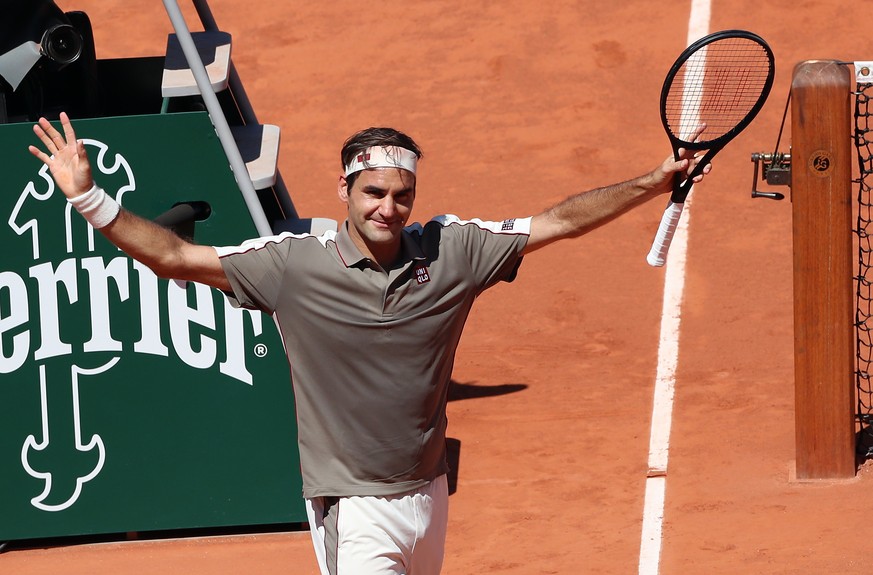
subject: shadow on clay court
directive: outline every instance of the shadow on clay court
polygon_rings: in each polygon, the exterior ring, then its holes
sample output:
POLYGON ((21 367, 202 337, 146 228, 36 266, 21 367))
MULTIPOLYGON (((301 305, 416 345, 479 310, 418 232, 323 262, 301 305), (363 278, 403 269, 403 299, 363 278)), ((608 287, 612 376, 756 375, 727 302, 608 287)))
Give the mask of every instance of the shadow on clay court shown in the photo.
MULTIPOLYGON (((524 391, 528 386, 524 384, 505 384, 485 386, 468 383, 461 383, 452 379, 448 394, 448 401, 454 401, 494 397, 524 391)), ((454 494, 457 490, 460 461, 461 441, 455 438, 447 437, 446 440, 448 471, 448 481, 449 495, 454 494)))
POLYGON ((472 383, 462 383, 452 380, 450 386, 448 394, 448 400, 453 401, 493 397, 519 392, 525 390, 528 386, 524 384, 505 384, 485 386, 479 385, 472 383))

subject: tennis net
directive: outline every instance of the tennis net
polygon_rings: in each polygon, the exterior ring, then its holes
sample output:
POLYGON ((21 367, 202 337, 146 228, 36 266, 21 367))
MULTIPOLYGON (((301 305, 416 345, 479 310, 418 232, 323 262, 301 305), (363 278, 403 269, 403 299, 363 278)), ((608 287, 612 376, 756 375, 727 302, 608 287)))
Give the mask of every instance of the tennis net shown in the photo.
POLYGON ((854 278, 857 304, 855 320, 856 338, 856 363, 857 413, 862 432, 859 441, 859 451, 866 456, 873 455, 873 443, 870 439, 869 427, 873 420, 873 345, 873 135, 871 131, 873 88, 873 62, 855 62, 856 82, 854 116, 854 144, 857 161, 857 176, 853 182, 857 187, 857 221, 855 231, 857 238, 857 274, 854 278))

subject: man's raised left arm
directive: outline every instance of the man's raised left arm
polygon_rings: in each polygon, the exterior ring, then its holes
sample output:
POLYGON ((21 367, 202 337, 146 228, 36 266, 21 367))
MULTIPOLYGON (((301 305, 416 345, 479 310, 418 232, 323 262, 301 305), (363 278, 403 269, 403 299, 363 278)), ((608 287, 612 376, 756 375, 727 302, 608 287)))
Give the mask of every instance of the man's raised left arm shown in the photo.
MULTIPOLYGON (((580 193, 569 197, 532 218, 530 236, 523 253, 527 254, 561 239, 580 236, 609 222, 638 205, 654 197, 671 192, 674 175, 679 172, 689 172, 697 160, 685 158, 677 161, 671 155, 658 167, 648 174, 620 183, 580 193)), ((699 183, 712 167, 708 165, 694 181, 699 183)))

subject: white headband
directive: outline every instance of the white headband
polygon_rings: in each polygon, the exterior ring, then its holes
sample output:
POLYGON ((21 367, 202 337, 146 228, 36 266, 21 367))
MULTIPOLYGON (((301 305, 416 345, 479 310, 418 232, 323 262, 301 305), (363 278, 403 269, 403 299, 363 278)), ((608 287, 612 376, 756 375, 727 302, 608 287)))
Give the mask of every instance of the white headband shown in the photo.
POLYGON ((353 160, 345 167, 345 176, 347 177, 352 174, 366 169, 387 167, 404 169, 414 174, 416 173, 417 159, 416 154, 409 150, 395 146, 373 146, 357 154, 353 160))

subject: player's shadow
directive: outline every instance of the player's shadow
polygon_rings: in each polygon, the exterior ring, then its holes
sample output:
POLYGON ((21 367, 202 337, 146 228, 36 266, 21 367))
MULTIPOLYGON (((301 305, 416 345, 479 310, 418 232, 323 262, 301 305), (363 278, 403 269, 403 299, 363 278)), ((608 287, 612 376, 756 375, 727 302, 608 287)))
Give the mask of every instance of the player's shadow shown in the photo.
MULTIPOLYGON (((452 380, 450 384, 448 395, 448 401, 454 401, 493 397, 524 391, 528 386, 524 384, 504 384, 488 386, 477 385, 473 383, 462 383, 452 380)), ((449 468, 447 477, 450 496, 457 491, 458 473, 460 463, 461 441, 455 438, 446 437, 447 460, 449 468)))
POLYGON ((451 401, 492 397, 514 393, 525 390, 528 386, 524 384, 504 384, 487 386, 477 385, 474 383, 462 383, 452 380, 450 384, 448 395, 448 400, 451 401))

